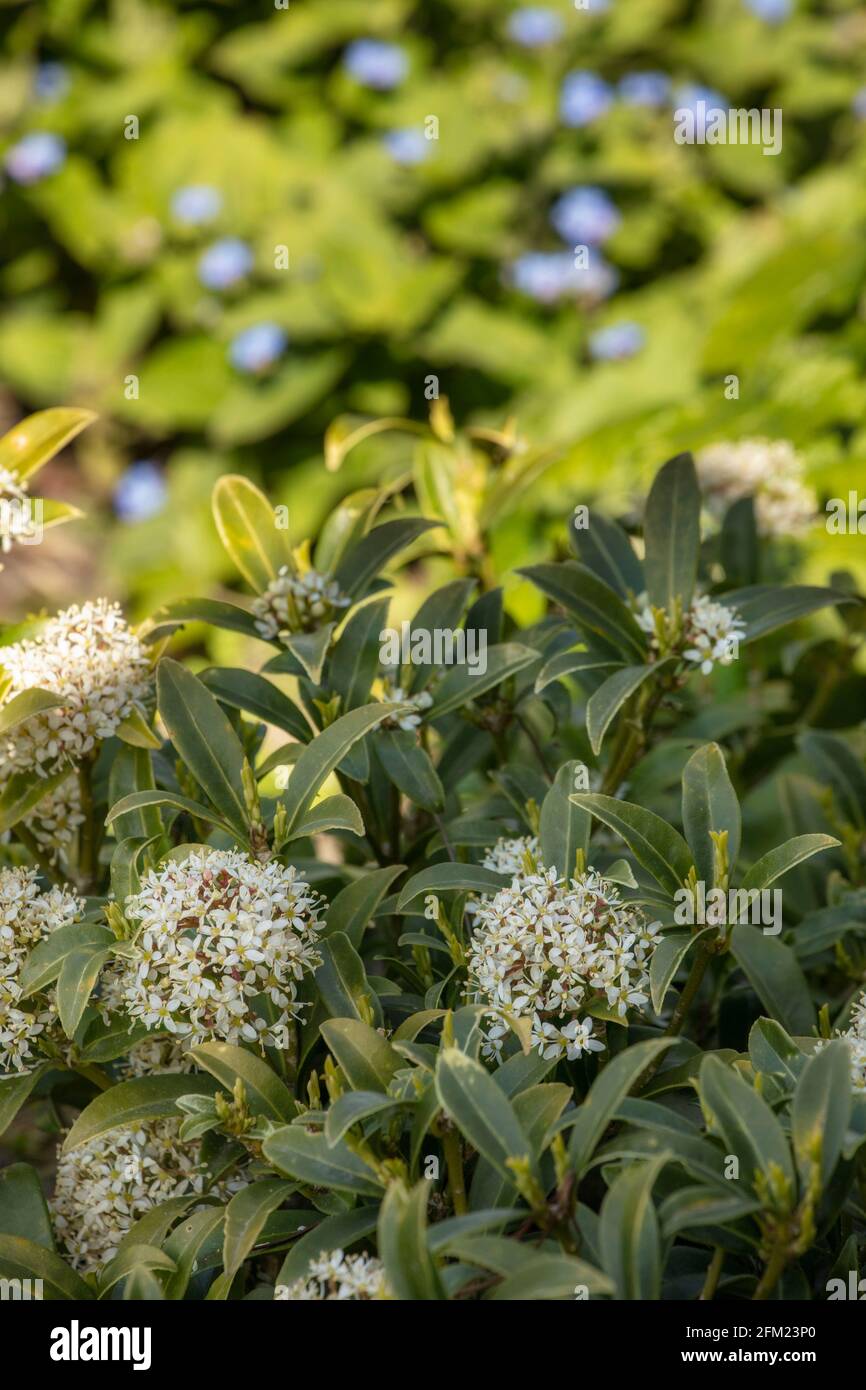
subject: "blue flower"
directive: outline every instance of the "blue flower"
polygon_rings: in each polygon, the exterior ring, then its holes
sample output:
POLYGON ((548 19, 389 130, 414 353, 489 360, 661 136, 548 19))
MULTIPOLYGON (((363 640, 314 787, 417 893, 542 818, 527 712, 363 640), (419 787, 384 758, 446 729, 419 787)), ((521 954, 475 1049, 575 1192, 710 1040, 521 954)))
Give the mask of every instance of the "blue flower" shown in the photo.
POLYGON ((587 70, 577 70, 567 75, 563 83, 560 98, 560 114, 565 124, 570 127, 582 127, 589 124, 604 113, 610 107, 613 98, 611 86, 595 73, 587 70))
POLYGON ((269 369, 284 353, 288 344, 287 334, 279 324, 272 322, 260 322, 234 336, 229 349, 229 357, 232 364, 237 370, 249 374, 259 374, 269 369))
POLYGON ((167 489, 164 472, 154 460, 142 459, 131 463, 119 480, 114 490, 113 501, 116 514, 122 521, 131 522, 144 521, 158 514, 166 505, 167 489))
POLYGON ((510 265, 510 279, 516 288, 537 302, 548 305, 566 297, 596 301, 605 298, 615 290, 617 283, 617 273, 599 255, 591 256, 586 266, 578 265, 570 252, 526 252, 510 265))
POLYGON ((392 90, 404 80, 408 70, 408 62, 404 51, 395 44, 373 39, 358 39, 349 45, 345 52, 343 61, 345 70, 359 83, 375 90, 383 91, 392 90))
POLYGON ((383 144, 392 158, 397 164, 408 167, 419 165, 426 160, 430 152, 430 143, 420 129, 410 127, 389 131, 383 137, 383 144))
POLYGON ((591 335, 589 341, 589 352, 593 360, 601 362, 625 360, 635 355, 644 346, 646 334, 640 326, 631 322, 622 322, 599 330, 591 335))
POLYGON ((675 114, 681 111, 691 111, 695 117, 695 133, 698 139, 705 135, 708 118, 713 111, 728 111, 728 99, 713 89, 704 85, 691 83, 678 88, 673 95, 675 114))
POLYGON ((211 222, 219 215, 223 205, 222 194, 213 186, 202 184, 184 186, 175 192, 171 201, 171 212, 176 221, 188 226, 199 226, 211 222))
POLYGON ((245 278, 253 268, 254 260, 252 252, 247 243, 237 238, 222 238, 211 245, 202 255, 198 264, 198 274, 200 282, 209 289, 219 290, 229 288, 245 278))
POLYGON ((667 75, 662 72, 644 71, 627 74, 620 81, 618 90, 622 99, 627 105, 654 108, 662 107, 669 100, 671 83, 667 75))
POLYGON ((522 46, 529 48, 540 47, 553 43, 562 36, 564 29, 562 19, 555 11, 539 6, 530 6, 516 10, 508 17, 507 30, 509 37, 522 46))
POLYGON ((595 245, 601 244, 616 231, 621 222, 621 214, 606 192, 600 188, 592 186, 580 186, 572 189, 562 195, 552 208, 550 216, 551 223, 559 235, 568 243, 574 245, 582 244, 595 245))
POLYGON ((852 109, 855 115, 866 120, 866 85, 858 90, 853 99, 852 104, 852 109))
POLYGON ((754 15, 768 23, 774 24, 782 22, 789 16, 791 9, 791 0, 744 0, 745 5, 754 15))
POLYGON ((32 185, 55 172, 65 163, 66 145, 62 138, 54 134, 46 132, 34 132, 25 136, 5 153, 5 167, 12 180, 21 185, 32 185))
POLYGON ((69 90, 70 82, 68 71, 63 64, 55 61, 45 61, 38 66, 34 75, 33 90, 38 101, 47 104, 54 104, 63 99, 69 90))

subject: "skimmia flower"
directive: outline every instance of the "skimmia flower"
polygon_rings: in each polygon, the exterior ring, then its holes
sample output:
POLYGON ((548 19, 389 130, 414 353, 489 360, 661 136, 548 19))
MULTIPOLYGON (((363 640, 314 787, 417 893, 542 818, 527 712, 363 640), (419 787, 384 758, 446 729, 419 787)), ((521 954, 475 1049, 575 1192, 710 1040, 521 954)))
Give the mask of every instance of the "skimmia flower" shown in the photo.
POLYGON ((756 438, 730 443, 722 442, 708 446, 697 454, 695 460, 699 480, 709 511, 720 519, 731 504, 749 495, 753 496, 756 524, 759 534, 766 536, 800 535, 806 532, 815 520, 817 505, 815 494, 804 482, 802 464, 790 442, 756 438))
MULTIPOLYGON (((672 649, 674 653, 699 666, 703 674, 710 674, 715 665, 728 666, 738 657, 740 641, 745 637, 746 626, 736 609, 704 595, 694 597, 684 620, 682 630, 672 649)), ((656 656, 661 650, 656 617, 644 594, 638 599, 636 614, 638 624, 650 637, 650 650, 656 656)))
POLYGON ((349 45, 345 52, 343 60, 344 69, 356 82, 373 90, 384 91, 392 90, 401 84, 408 72, 408 61, 405 53, 398 45, 384 41, 372 39, 358 39, 349 45))
POLYGON ((3 647, 0 660, 10 683, 4 697, 6 702, 35 686, 58 696, 63 704, 31 717, 11 730, 0 748, 0 774, 25 769, 46 777, 92 753, 99 741, 111 737, 136 706, 147 705, 152 696, 153 668, 147 649, 127 625, 118 605, 103 599, 67 609, 47 622, 36 637, 3 647))
POLYGON ((136 925, 136 957, 124 963, 119 986, 128 1014, 153 1030, 187 1038, 191 1044, 213 1038, 288 1046, 288 1021, 299 1016, 304 1005, 298 1001, 297 983, 322 963, 316 947, 321 900, 294 869, 273 861, 260 865, 240 851, 196 850, 181 862, 167 862, 144 876, 139 892, 125 899, 125 916, 136 925), (270 1022, 255 1008, 256 996, 266 996, 278 1012, 270 1022))
MULTIPOLYGON (((169 1119, 143 1123, 140 1127, 116 1129, 68 1152, 59 1152, 55 1190, 49 1204, 57 1239, 75 1268, 91 1273, 111 1259, 123 1237, 138 1219, 168 1200, 185 1197, 192 1198, 205 1192, 206 1176, 201 1169, 199 1141, 180 1141, 178 1120, 169 1119)), ((246 1184, 244 1176, 237 1175, 214 1184, 209 1190, 224 1200, 246 1184)))
POLYGON ((318 1255, 311 1263, 306 1276, 288 1285, 276 1286, 275 1301, 308 1301, 391 1300, 395 1297, 388 1284, 383 1263, 368 1254, 346 1254, 340 1249, 318 1255))
POLYGON ((350 606, 351 600, 341 592, 338 585, 330 576, 311 569, 302 574, 293 573, 284 565, 263 594, 254 600, 253 607, 256 628, 265 640, 274 640, 286 634, 315 631, 334 619, 341 610, 350 606))
POLYGON ((21 1000, 20 972, 25 960, 33 948, 57 929, 80 920, 84 910, 83 901, 71 890, 55 887, 43 892, 39 887, 36 870, 28 868, 7 868, 0 871, 0 1070, 27 1072, 34 1061, 33 1045, 55 1017, 54 1010, 43 997, 21 1000))
POLYGON ((510 887, 480 901, 474 913, 468 965, 471 994, 500 1016, 488 1030, 486 1052, 498 1056, 508 1029, 506 1017, 530 1021, 532 1045, 546 1058, 576 1058, 586 1051, 602 1050, 604 1044, 593 1035, 593 1021, 586 1009, 597 1003, 623 1016, 647 1002, 647 967, 660 930, 658 923, 647 924, 639 908, 621 901, 616 887, 592 870, 567 881, 553 868, 516 875, 510 887))
POLYGON ((853 1006, 850 1027, 839 1035, 848 1046, 850 1057, 850 1071, 852 1086, 856 1094, 866 1094, 866 993, 863 993, 853 1006))
POLYGON ((433 703, 433 698, 429 691, 421 691, 413 695, 408 694, 403 688, 386 679, 383 685, 381 700, 386 703, 408 704, 413 708, 399 716, 390 716, 383 721, 382 727, 410 731, 420 726, 423 711, 431 707, 433 703))
POLYGON ((504 875, 518 876, 527 872, 528 861, 540 870, 542 866, 539 854, 539 841, 536 835, 513 838, 500 837, 492 847, 487 850, 481 862, 483 867, 504 875))

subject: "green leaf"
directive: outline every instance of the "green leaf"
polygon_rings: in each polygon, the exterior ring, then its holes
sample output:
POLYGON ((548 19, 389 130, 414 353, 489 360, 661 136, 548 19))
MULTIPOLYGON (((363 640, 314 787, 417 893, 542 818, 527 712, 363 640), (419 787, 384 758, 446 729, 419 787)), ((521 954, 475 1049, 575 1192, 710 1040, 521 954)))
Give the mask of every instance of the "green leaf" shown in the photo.
POLYGON ((444 790, 428 753, 419 743, 416 734, 411 731, 381 729, 374 742, 375 752, 391 782, 415 804, 430 812, 440 811, 444 804, 444 790))
POLYGON ((405 1065, 402 1057, 375 1029, 353 1018, 329 1019, 321 1025, 321 1036, 354 1090, 386 1092, 394 1073, 405 1065))
POLYGON ((658 1219, 652 1197, 653 1187, 670 1156, 664 1153, 647 1162, 630 1166, 615 1179, 602 1203, 599 1227, 599 1236, 603 1267, 614 1283, 616 1297, 621 1300, 657 1300, 660 1296, 662 1265, 662 1253, 658 1219))
POLYGON ((149 642, 173 633, 179 628, 189 624, 201 623, 221 629, 240 633, 246 637, 261 641, 265 640, 256 627, 253 614, 237 605, 218 600, 202 598, 177 600, 161 607, 146 621, 141 630, 142 637, 149 642))
POLYGON ((242 1048, 220 1040, 200 1044, 189 1051, 197 1065, 209 1072, 230 1093, 238 1080, 242 1082, 249 1107, 253 1114, 266 1116, 274 1120, 291 1121, 297 1112, 296 1104, 286 1085, 263 1058, 242 1048))
POLYGON ((288 836, 286 842, 334 830, 341 830, 362 837, 365 832, 364 824, 359 810, 354 801, 346 795, 341 793, 324 798, 306 810, 295 824, 288 836))
POLYGON ((792 1140, 798 1168, 804 1187, 808 1182, 814 1162, 820 1166, 822 1189, 827 1188, 841 1154, 849 1124, 852 1106, 851 1065, 850 1049, 842 1038, 829 1042, 809 1058, 798 1080, 792 1106, 792 1140))
POLYGON ((569 538, 579 557, 596 575, 625 599, 640 595, 647 588, 642 565, 627 534, 617 522, 609 519, 594 509, 589 509, 588 526, 580 528, 569 522, 569 538))
POLYGON ((63 1151, 67 1152, 114 1129, 147 1120, 178 1116, 176 1101, 186 1095, 214 1096, 218 1088, 212 1078, 199 1075, 173 1074, 160 1074, 121 1082, 101 1093, 79 1114, 64 1142, 63 1151))
POLYGON ((122 908, 127 898, 140 890, 139 860, 147 847, 155 842, 153 838, 130 837, 119 842, 112 855, 110 872, 112 893, 122 908))
POLYGON ((334 573, 334 578, 343 593, 355 599, 365 593, 371 581, 395 555, 406 548, 438 523, 421 517, 393 519, 375 527, 365 536, 345 551, 334 573))
POLYGON ((825 834, 807 834, 794 837, 766 854, 755 863, 744 876, 741 885, 743 889, 764 889, 792 868, 805 860, 826 849, 838 846, 840 842, 833 837, 825 834))
POLYGON ((756 1190, 755 1173, 769 1174, 771 1163, 775 1165, 794 1187, 794 1172, 789 1148, 781 1127, 772 1110, 756 1091, 731 1068, 712 1055, 706 1055, 700 1066, 698 1086, 702 1108, 711 1128, 720 1135, 728 1153, 738 1158, 740 1163, 740 1181, 756 1190))
POLYGON ((142 749, 159 750, 163 743, 148 723, 143 711, 137 707, 133 707, 131 713, 117 727, 115 735, 128 745, 142 749))
POLYGON ((63 702, 59 696, 38 688, 31 688, 18 694, 0 708, 0 733, 7 733, 23 722, 35 715, 61 706, 63 702))
POLYGON ((359 878, 345 887, 332 899, 327 912, 323 939, 337 932, 344 933, 356 949, 360 947, 365 927, 386 895, 392 883, 404 870, 404 865, 391 865, 384 868, 367 871, 359 878))
POLYGON ((0 1136, 6 1131, 41 1079, 51 1069, 52 1063, 47 1062, 38 1064, 28 1073, 0 1078, 0 1136))
POLYGON ((175 748, 222 817, 246 839, 248 832, 248 818, 242 782, 243 749, 227 718, 214 697, 192 673, 170 658, 162 658, 157 671, 158 708, 175 748))
POLYGON ((129 815, 162 805, 167 805, 185 812, 196 819, 216 825, 229 834, 234 833, 230 824, 211 809, 180 794, 172 791, 154 790, 133 793, 124 797, 111 807, 106 816, 106 824, 109 825, 129 815))
POLYGON ((598 1144, 624 1098, 651 1062, 675 1042, 674 1038, 661 1038, 634 1044, 607 1063, 592 1085, 588 1094, 579 1107, 577 1121, 573 1127, 569 1144, 569 1161, 579 1177, 585 1171, 598 1144))
POLYGON ((306 746, 295 763, 284 800, 288 814, 288 829, 292 829, 307 809, 324 781, 342 760, 351 747, 386 718, 408 707, 384 703, 371 703, 340 717, 306 746))
POLYGON ((70 769, 67 767, 46 777, 35 776, 31 771, 14 773, 6 782, 0 795, 0 834, 12 828, 33 810, 45 796, 64 782, 70 775, 70 769))
POLYGON ((331 1147, 340 1141, 349 1129, 369 1118, 395 1110, 408 1103, 374 1091, 350 1091, 338 1098, 328 1109, 325 1124, 325 1137, 331 1147))
POLYGON ((498 874, 481 866, 461 863, 443 862, 422 871, 410 878, 402 890, 397 905, 397 913, 403 913, 418 900, 430 894, 459 891, 466 891, 482 894, 494 894, 510 884, 510 876, 498 874))
POLYGON ((575 871, 576 856, 579 849, 585 856, 588 851, 591 822, 590 816, 571 801, 576 769, 582 765, 578 760, 569 760, 558 770, 553 784, 541 805, 539 830, 541 858, 547 868, 556 867, 560 874, 571 876, 575 871))
POLYGON ((679 833, 659 817, 647 809, 600 794, 584 793, 574 795, 571 799, 617 833, 629 847, 637 860, 656 880, 665 891, 673 895, 682 887, 692 866, 692 856, 688 846, 679 833))
POLYGON ((760 928, 744 923, 734 925, 731 935, 731 952, 769 1013, 792 1034, 809 1035, 815 1023, 815 1011, 807 981, 793 951, 775 936, 765 935, 760 928))
POLYGON ((19 976, 22 998, 45 988, 59 976, 65 959, 71 953, 81 951, 95 952, 117 944, 113 934, 107 926, 97 923, 84 921, 67 925, 56 929, 34 947, 27 958, 19 976))
POLYGON ((696 943, 709 936, 714 937, 717 933, 717 927, 710 926, 695 934, 688 932, 668 932, 661 938, 652 955, 649 972, 652 1007, 656 1013, 660 1012, 668 990, 680 966, 688 953, 696 943))
POLYGON ((608 676, 589 698, 586 711, 586 727, 593 753, 599 755, 607 729, 622 706, 649 677, 654 676, 665 662, 636 666, 627 666, 608 676))
POLYGON ((841 813, 853 825, 863 829, 866 825, 866 774, 861 761, 843 739, 833 734, 810 730, 798 737, 798 746, 807 760, 816 770, 821 781, 830 785, 833 789, 835 799, 841 813))
POLYGON ((235 1194, 230 1200, 225 1211, 223 1262, 225 1274, 232 1277, 240 1268, 251 1252, 264 1227, 268 1217, 282 1204, 294 1189, 292 1184, 279 1179, 266 1178, 252 1183, 235 1194))
POLYGON ((583 1285, 590 1295, 610 1295, 614 1291, 611 1282, 603 1273, 584 1261, 566 1254, 540 1252, 528 1259, 520 1270, 506 1278, 490 1292, 489 1299, 495 1301, 575 1300, 575 1289, 583 1285))
POLYGON ((144 1244, 137 1244, 128 1247, 118 1252, 110 1262, 99 1271, 98 1278, 99 1297, 104 1298, 120 1281, 144 1270, 172 1274, 175 1270, 175 1263, 167 1253, 155 1247, 144 1244))
POLYGON ((313 1134, 297 1126, 286 1126, 273 1132, 263 1142, 263 1152, 265 1159, 280 1172, 304 1184, 324 1188, 332 1188, 362 1196, 380 1197, 383 1189, 369 1167, 353 1152, 342 1143, 330 1147, 322 1133, 313 1134))
MULTIPOLYGON (((412 632, 456 631, 459 625, 467 603, 476 585, 476 581, 468 579, 458 579, 450 582, 437 589, 424 601, 412 620, 410 626, 412 632)), ((413 651, 408 689, 411 694, 424 688, 437 668, 433 661, 427 662, 420 659, 413 651)))
POLYGON ((575 618, 581 629, 593 633, 620 651, 630 660, 643 659, 647 651, 646 637, 633 614, 616 592, 584 565, 572 560, 560 563, 546 563, 520 568, 517 572, 529 579, 546 595, 575 618))
MULTIPOLYGON (((140 792, 151 792, 155 790, 151 753, 145 750, 124 746, 119 749, 113 761, 109 777, 108 796, 109 806, 114 807, 127 797, 140 792)), ((116 818, 114 825, 114 833, 118 840, 135 837, 147 840, 159 836, 162 832, 162 822, 160 813, 154 804, 145 809, 132 809, 128 815, 116 818)))
POLYGON ((260 720, 282 730, 303 743, 309 742, 313 731, 308 721, 292 700, 263 676, 238 668, 220 668, 207 669, 200 677, 203 684, 221 703, 253 715, 260 720))
POLYGON ((794 1086, 805 1062, 805 1058, 799 1047, 781 1026, 772 1019, 762 1018, 756 1021, 749 1034, 749 1056, 754 1071, 780 1076, 787 1085, 794 1086))
POLYGON ((415 1301, 441 1300, 444 1296, 438 1273, 427 1246, 427 1223, 426 1212, 430 1185, 423 1179, 410 1190, 401 1182, 393 1182, 387 1190, 381 1209, 378 1231, 378 1247, 389 1283, 399 1299, 415 1301))
POLYGON ((514 1175, 507 1165, 508 1158, 530 1158, 530 1145, 512 1106, 501 1089, 479 1063, 457 1048, 447 1048, 439 1054, 435 1078, 436 1090, 442 1107, 461 1132, 486 1160, 511 1184, 514 1175))
MULTIPOLYGON (((323 666, 329 650, 336 624, 332 622, 313 632, 294 633, 280 638, 286 650, 286 657, 292 657, 299 663, 309 680, 317 685, 321 682, 323 666)), ((278 671, 283 669, 279 658, 275 658, 266 668, 271 671, 278 671)))
POLYGON ((486 669, 474 671, 470 666, 453 666, 436 687, 433 706, 426 712, 425 719, 432 722, 452 713, 474 699, 501 684, 511 676, 538 660, 538 653, 528 646, 514 642, 489 645, 486 652, 486 669))
POLYGON ((14 1235, 0 1235, 0 1277, 7 1278, 40 1279, 43 1284, 43 1297, 52 1300, 86 1301, 93 1298, 92 1290, 86 1282, 57 1254, 30 1240, 14 1235))
POLYGON ((175 1267, 165 1284, 165 1298, 173 1301, 183 1299, 202 1250, 222 1225, 226 1214, 226 1207, 207 1207, 194 1212, 177 1225, 164 1242, 165 1253, 174 1261, 175 1267))
MULTIPOLYGON (((288 1285, 297 1280, 306 1277, 311 1262, 323 1253, 335 1249, 347 1250, 354 1244, 375 1232, 378 1224, 379 1205, 367 1205, 339 1215, 320 1221, 301 1237, 287 1254, 276 1280, 277 1287, 288 1285)), ((311 1212, 311 1217, 314 1222, 317 1214, 311 1212)))
POLYGON ((837 590, 815 586, 788 585, 783 587, 755 586, 729 591, 719 596, 720 602, 736 610, 746 626, 745 642, 753 640, 830 605, 857 602, 857 596, 837 590))
POLYGON ((10 1163, 0 1170, 0 1235, 21 1237, 50 1251, 55 1250, 51 1222, 39 1178, 33 1166, 27 1162, 10 1163))
POLYGON ((348 618, 333 649, 328 670, 328 686, 342 697, 342 711, 346 712, 368 702, 372 684, 379 670, 380 635, 386 622, 390 600, 386 597, 374 600, 354 610, 348 618))
POLYGON ((684 611, 688 609, 696 583, 700 540, 700 518, 701 498, 694 464, 690 454, 680 454, 666 463, 656 476, 647 499, 644 522, 646 590, 650 604, 673 613, 678 599, 684 611))
POLYGON ((85 428, 97 418, 95 413, 87 409, 72 407, 53 407, 32 414, 21 420, 0 439, 0 468, 24 480, 31 477, 85 428))
POLYGON ((682 804, 685 835, 693 854, 698 877, 708 888, 716 883, 714 871, 714 848, 710 832, 727 831, 728 863, 732 872, 738 858, 741 833, 741 819, 739 803, 729 777, 723 753, 717 744, 711 743, 698 748, 686 764, 682 776, 682 804))
POLYGON ((114 954, 114 944, 110 947, 78 947, 64 957, 58 979, 56 995, 59 1018, 67 1037, 73 1038, 103 966, 114 954))
POLYGON ((337 932, 330 935, 320 942, 322 961, 315 974, 315 985, 331 1017, 364 1020, 364 1004, 375 1007, 376 996, 369 983, 361 958, 345 934, 337 932))
POLYGON ((621 663, 600 656, 596 653, 585 650, 558 652, 543 665, 535 681, 535 693, 539 694, 553 682, 566 676, 574 675, 579 681, 583 672, 610 672, 618 669, 621 663))
POLYGON ((219 536, 228 554, 242 575, 257 593, 262 593, 284 565, 293 566, 286 531, 278 528, 274 511, 267 499, 249 479, 241 475, 234 474, 221 477, 214 487, 212 502, 214 519, 219 536))

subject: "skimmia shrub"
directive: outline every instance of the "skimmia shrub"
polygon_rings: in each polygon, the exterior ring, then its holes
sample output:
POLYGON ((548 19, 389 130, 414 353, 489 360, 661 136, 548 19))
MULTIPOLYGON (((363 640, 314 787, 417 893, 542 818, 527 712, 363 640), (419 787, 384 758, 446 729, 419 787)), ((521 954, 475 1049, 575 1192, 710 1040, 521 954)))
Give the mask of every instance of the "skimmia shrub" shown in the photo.
MULTIPOLYGON (((510 432, 460 432, 439 402, 428 426, 384 422, 418 436, 416 472, 385 489, 349 494, 313 539, 289 538, 291 518, 242 476, 223 477, 212 498, 216 529, 237 572, 237 593, 175 601, 135 628, 102 597, 7 634, 0 714, 0 1123, 10 1139, 49 1135, 58 1152, 46 1194, 34 1165, 15 1161, 0 1174, 0 1274, 40 1279, 51 1298, 343 1300, 823 1299, 842 1296, 866 1239, 866 947, 866 774, 862 728, 864 600, 843 571, 823 586, 797 584, 791 545, 777 551, 763 473, 745 492, 720 459, 671 458, 654 478, 639 525, 576 504, 549 549, 517 574, 496 576, 486 539, 491 515, 530 485, 535 456, 515 453, 510 432), (216 629, 234 664, 202 667, 200 633, 216 629)), ((17 478, 26 477, 88 419, 49 411, 16 427, 17 478)), ((325 454, 334 469, 356 439, 338 421, 325 454)))

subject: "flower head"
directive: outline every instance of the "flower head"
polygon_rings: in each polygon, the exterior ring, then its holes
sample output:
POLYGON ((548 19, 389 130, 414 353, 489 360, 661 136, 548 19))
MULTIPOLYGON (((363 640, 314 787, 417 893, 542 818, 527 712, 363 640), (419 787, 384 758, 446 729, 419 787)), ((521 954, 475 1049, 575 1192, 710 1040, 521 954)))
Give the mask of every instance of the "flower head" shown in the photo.
POLYGON ((390 680, 386 680, 383 685, 381 700, 386 703, 407 704, 412 708, 398 716, 388 716, 382 723, 382 728, 399 729, 405 731, 411 731, 420 725, 423 712, 432 706, 433 698, 429 691, 421 691, 411 695, 390 680))
POLYGON ((516 259, 509 268, 509 277, 516 288, 541 304, 550 305, 566 298, 592 303, 607 298, 616 288, 618 281, 617 273, 595 250, 588 257, 586 265, 578 264, 572 252, 527 252, 516 259))
POLYGON ((394 1296, 388 1284, 382 1262, 367 1254, 345 1254, 341 1249, 319 1255, 311 1262, 307 1274, 290 1285, 277 1286, 275 1301, 295 1301, 393 1300, 394 1296))
MULTIPOLYGON (((671 645, 671 654, 680 655, 685 659, 698 665, 704 675, 710 674, 715 664, 728 667, 739 655, 739 643, 745 636, 746 626, 736 609, 703 595, 694 597, 684 618, 681 631, 671 645)), ((661 648, 656 615, 644 594, 637 599, 636 616, 639 626, 649 635, 651 653, 658 654, 661 648)), ((663 625, 669 620, 669 615, 661 614, 663 625)))
POLYGON ((567 75, 563 83, 560 96, 560 114, 565 125, 574 128, 580 128, 592 123, 609 109, 613 100, 613 91, 609 84, 597 74, 588 70, 577 70, 567 75))
POLYGON ((413 167, 421 164, 427 159, 431 151, 431 142, 426 139, 423 131, 415 127, 404 127, 387 132, 383 137, 382 142, 386 150, 395 163, 404 167, 413 167))
POLYGON ((311 569, 301 574, 294 574, 285 565, 262 595, 253 600, 253 610, 257 631, 267 640, 274 640, 290 633, 315 631, 336 618, 340 610, 350 607, 351 599, 341 592, 337 583, 330 576, 311 569))
POLYGON ((555 42, 562 36, 564 28, 562 18, 553 10, 540 6, 527 6, 516 10, 509 16, 507 24, 507 35, 522 47, 531 48, 546 46, 555 42))
POLYGON ((596 361, 623 361, 636 355, 644 345, 646 334, 641 326, 631 322, 623 322, 610 325, 591 334, 588 343, 590 356, 596 361))
POLYGON ((154 1030, 187 1039, 192 1044, 213 1038, 286 1046, 288 1021, 299 1016, 304 1006, 298 999, 298 982, 322 963, 316 948, 321 900, 291 865, 288 869, 275 860, 263 865, 238 850, 196 850, 181 862, 167 861, 144 876, 139 892, 127 898, 124 910, 128 921, 139 925, 134 939, 137 953, 120 967, 119 990, 129 1015, 154 1030), (278 1012, 271 1022, 255 1007, 257 996, 267 996, 278 1012))
POLYGON ((67 69, 62 63, 55 61, 47 61, 38 65, 34 76, 33 87, 35 97, 38 101, 47 105, 52 105, 62 100, 70 89, 70 77, 67 69))
MULTIPOLYGON (((168 1200, 184 1197, 193 1198, 205 1192, 207 1178, 201 1167, 200 1141, 181 1142, 178 1121, 169 1119, 144 1123, 134 1128, 119 1128, 67 1152, 59 1151, 55 1189, 49 1204, 58 1240, 74 1267, 85 1272, 96 1271, 114 1256, 123 1237, 138 1219, 168 1200)), ((246 1177, 235 1175, 208 1188, 224 1200, 247 1183, 246 1177)))
POLYGON ((670 98, 671 85, 668 76, 664 72, 643 71, 626 74, 618 83, 618 93, 626 105, 638 107, 657 108, 664 106, 670 98))
POLYGON ((176 191, 171 200, 171 212, 176 221, 185 226, 195 227, 204 225, 213 221, 219 216, 223 205, 222 195, 218 189, 206 184, 184 186, 176 191))
POLYGON ((401 84, 409 70, 405 52, 397 44, 371 39, 358 39, 349 45, 344 54, 343 64, 346 71, 356 82, 374 90, 383 91, 391 90, 401 84))
POLYGON ((288 344, 288 336, 282 326, 274 322, 266 321, 254 325, 239 333, 232 339, 229 350, 229 357, 232 364, 237 370, 249 374, 261 374, 274 365, 284 353, 288 344))
POLYGON ((803 482, 803 465, 789 441, 754 438, 731 443, 722 442, 708 446, 698 453, 695 460, 700 484, 709 510, 720 520, 731 504, 746 496, 753 495, 756 524, 759 534, 767 537, 804 534, 815 520, 817 502, 814 492, 803 482))
POLYGON ((114 489, 113 500, 116 515, 124 522, 137 522, 146 520, 160 513, 165 505, 168 491, 164 471, 157 462, 151 459, 141 459, 133 461, 119 479, 114 489))
POLYGON ((620 1017, 646 1003, 647 965, 658 938, 659 923, 647 924, 639 909, 621 901, 617 888, 593 870, 566 880, 553 868, 515 875, 511 886, 480 900, 474 913, 468 964, 470 987, 475 999, 488 1005, 497 1018, 487 1034, 487 1054, 498 1055, 508 1028, 506 1017, 529 1021, 531 1043, 545 1058, 576 1058, 586 1051, 601 1050, 604 1045, 593 1036, 593 1020, 585 1011, 595 1002, 615 1010, 620 1017))
POLYGON ((45 777, 75 763, 92 752, 98 742, 112 736, 137 705, 146 705, 152 696, 153 668, 146 648, 127 625, 118 605, 103 599, 67 609, 47 622, 37 636, 2 648, 0 662, 10 682, 5 701, 35 686, 61 698, 61 705, 33 716, 8 732, 0 749, 0 770, 30 769, 45 777))
POLYGON ((26 186, 38 183, 61 168, 66 158, 66 145, 62 138, 52 133, 41 131, 28 134, 6 152, 5 167, 11 179, 19 185, 26 186))
POLYGON ((481 861, 482 866, 502 875, 520 876, 528 872, 527 863, 539 870, 543 868, 539 853, 540 848, 538 837, 533 835, 514 838, 500 837, 493 846, 486 851, 481 861))
POLYGON ((254 259, 252 251, 247 243, 238 238, 227 237, 214 242, 201 256, 198 263, 198 278, 207 289, 220 290, 231 288, 246 278, 253 269, 254 259))
POLYGON ((72 890, 58 887, 43 892, 39 887, 36 870, 29 868, 7 868, 0 871, 0 1069, 28 1072, 33 1058, 33 1043, 53 1020, 54 1014, 44 999, 22 1001, 20 970, 31 950, 54 931, 81 919, 85 904, 72 890))
POLYGON ((550 220, 557 233, 569 244, 600 245, 616 231, 621 222, 621 216, 618 209, 606 192, 600 188, 586 185, 576 187, 563 194, 554 205, 551 211, 550 220))

